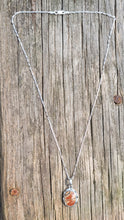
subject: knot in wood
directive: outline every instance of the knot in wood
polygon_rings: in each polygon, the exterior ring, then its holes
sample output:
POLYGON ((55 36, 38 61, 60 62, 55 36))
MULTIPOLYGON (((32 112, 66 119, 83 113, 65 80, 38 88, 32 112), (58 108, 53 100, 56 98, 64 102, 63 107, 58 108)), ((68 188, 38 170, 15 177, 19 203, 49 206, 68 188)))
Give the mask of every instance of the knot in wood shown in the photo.
POLYGON ((122 96, 115 95, 114 98, 114 103, 118 105, 121 104, 122 104, 122 96))

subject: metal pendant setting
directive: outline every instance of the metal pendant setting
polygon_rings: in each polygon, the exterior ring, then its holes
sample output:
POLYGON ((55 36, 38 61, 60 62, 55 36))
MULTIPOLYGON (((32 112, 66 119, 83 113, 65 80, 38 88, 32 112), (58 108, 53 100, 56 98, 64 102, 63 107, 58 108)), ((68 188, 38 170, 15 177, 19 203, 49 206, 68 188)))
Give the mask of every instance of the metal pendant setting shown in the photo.
POLYGON ((64 191, 62 196, 63 202, 65 206, 70 207, 74 206, 78 201, 78 195, 76 191, 72 188, 72 180, 71 179, 67 180, 69 181, 69 184, 67 184, 67 187, 64 191))

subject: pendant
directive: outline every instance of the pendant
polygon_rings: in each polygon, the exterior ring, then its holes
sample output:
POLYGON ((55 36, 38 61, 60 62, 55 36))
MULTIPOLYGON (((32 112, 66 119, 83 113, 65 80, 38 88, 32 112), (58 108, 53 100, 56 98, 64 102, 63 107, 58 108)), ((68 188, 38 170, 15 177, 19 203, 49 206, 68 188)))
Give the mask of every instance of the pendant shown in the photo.
POLYGON ((78 201, 78 195, 76 191, 72 188, 72 181, 73 180, 69 179, 69 184, 67 184, 68 187, 64 190, 62 198, 63 198, 63 202, 65 206, 70 207, 74 206, 78 201))

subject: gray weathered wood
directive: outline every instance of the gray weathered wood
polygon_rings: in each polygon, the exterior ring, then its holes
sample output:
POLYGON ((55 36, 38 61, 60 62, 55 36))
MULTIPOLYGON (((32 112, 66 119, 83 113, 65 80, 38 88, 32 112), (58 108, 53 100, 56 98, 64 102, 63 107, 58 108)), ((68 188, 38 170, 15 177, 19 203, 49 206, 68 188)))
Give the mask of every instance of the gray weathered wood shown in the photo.
MULTIPOLYGON (((119 105, 115 105, 113 99, 114 95, 124 95, 124 43, 123 36, 124 32, 123 19, 123 13, 124 3, 122 0, 116 1, 80 1, 82 0, 61 1, 57 0, 41 1, 32 0, 26 1, 5 0, 0 2, 0 163, 1 167, 0 172, 0 220, 15 220, 64 220, 124 220, 124 134, 124 104, 119 105), (61 194, 65 187, 65 175, 57 149, 33 82, 22 52, 13 31, 11 24, 11 17, 15 11, 26 10, 56 10, 98 10, 107 12, 117 16, 117 20, 115 30, 113 35, 105 70, 105 75, 87 136, 73 184, 79 195, 79 201, 77 205, 70 209, 64 206, 61 201, 61 194), (16 188, 20 193, 16 197, 9 193, 12 188, 16 188)), ((94 15, 72 15, 68 16, 34 15, 18 15, 16 24, 26 50, 29 56, 36 77, 56 134, 59 143, 61 148, 63 157, 70 174, 72 173, 79 150, 82 136, 85 130, 88 118, 95 96, 99 80, 109 32, 112 20, 102 16, 94 15)))

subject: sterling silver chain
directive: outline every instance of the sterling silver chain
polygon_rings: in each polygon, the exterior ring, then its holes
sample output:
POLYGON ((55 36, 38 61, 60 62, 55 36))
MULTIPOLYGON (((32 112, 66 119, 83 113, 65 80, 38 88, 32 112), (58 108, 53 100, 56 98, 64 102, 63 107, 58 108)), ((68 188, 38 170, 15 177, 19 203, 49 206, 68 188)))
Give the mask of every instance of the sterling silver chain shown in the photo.
POLYGON ((74 179, 74 178, 79 161, 81 154, 82 149, 84 145, 84 143, 88 130, 89 125, 91 121, 91 120, 94 110, 99 93, 102 82, 102 81, 104 74, 105 66, 107 58, 110 45, 110 42, 116 19, 115 16, 99 11, 66 11, 63 10, 59 11, 21 11, 17 12, 12 16, 12 20, 11 20, 13 27, 14 31, 19 42, 22 50, 24 54, 28 66, 33 80, 40 98, 42 104, 51 130, 53 136, 59 153, 66 175, 67 179, 71 185, 72 183, 72 179, 74 179), (105 54, 102 66, 101 77, 99 81, 99 83, 94 101, 89 117, 84 134, 81 141, 81 145, 80 148, 76 161, 71 177, 69 175, 66 167, 63 158, 59 144, 57 139, 47 110, 39 88, 38 83, 33 72, 28 56, 25 50, 22 42, 20 38, 14 22, 14 18, 20 14, 41 14, 60 15, 64 16, 62 15, 79 14, 96 14, 100 15, 100 14, 108 17, 112 19, 113 20, 112 25, 110 29, 109 35, 107 41, 107 45, 105 54))

